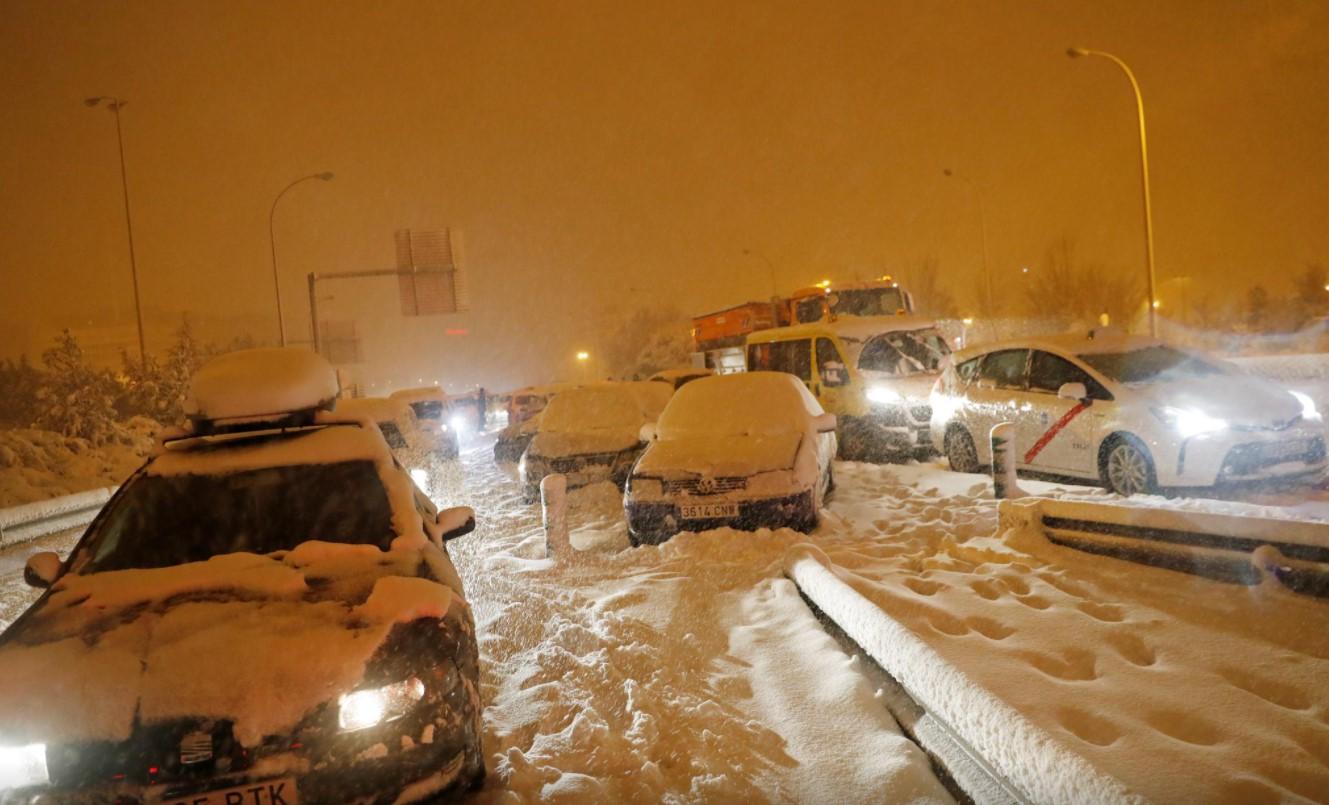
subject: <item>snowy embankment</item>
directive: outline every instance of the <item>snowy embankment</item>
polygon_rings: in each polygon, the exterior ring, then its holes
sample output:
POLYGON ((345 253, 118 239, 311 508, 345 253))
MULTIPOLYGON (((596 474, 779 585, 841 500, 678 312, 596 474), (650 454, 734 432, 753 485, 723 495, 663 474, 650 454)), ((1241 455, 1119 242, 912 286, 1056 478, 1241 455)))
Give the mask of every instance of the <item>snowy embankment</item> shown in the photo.
POLYGON ((122 442, 95 447, 86 440, 37 429, 0 430, 0 508, 8 507, 119 484, 143 463, 144 458, 152 448, 158 424, 144 418, 136 417, 125 424, 122 442))
POLYGON ((810 540, 820 545, 836 581, 854 592, 822 607, 832 614, 837 605, 859 621, 845 628, 885 642, 883 664, 993 761, 1036 800, 1101 800, 1136 795, 1152 801, 1252 802, 1295 798, 1322 799, 1329 783, 1329 603, 1271 587, 1242 587, 1052 546, 1036 528, 1016 528, 998 534, 995 505, 979 482, 964 494, 943 496, 928 488, 925 468, 900 468, 916 485, 903 485, 896 468, 840 465, 841 495, 829 506, 837 520, 810 540), (1068 753, 1083 759, 1091 774, 1054 759, 1068 753))

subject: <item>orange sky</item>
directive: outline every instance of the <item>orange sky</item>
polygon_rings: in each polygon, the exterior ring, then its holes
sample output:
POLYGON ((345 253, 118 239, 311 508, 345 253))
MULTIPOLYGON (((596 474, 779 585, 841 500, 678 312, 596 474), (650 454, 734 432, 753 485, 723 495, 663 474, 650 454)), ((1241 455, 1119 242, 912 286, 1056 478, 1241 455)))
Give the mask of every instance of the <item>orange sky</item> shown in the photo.
POLYGON ((992 266, 999 285, 1019 283, 1019 266, 1040 263, 1051 242, 1067 234, 1085 261, 1142 272, 1143 248, 1134 103, 1124 77, 1104 59, 1068 60, 1063 51, 1072 43, 1114 52, 1132 65, 1143 86, 1149 126, 1159 276, 1193 276, 1201 287, 1242 289, 1257 279, 1273 286, 1306 263, 1329 258, 1329 5, 1315 2, 736 2, 66 2, 0 2, 0 265, 0 355, 38 351, 53 328, 132 322, 124 223, 112 115, 81 105, 89 94, 123 95, 126 152, 142 291, 150 320, 169 322, 186 310, 234 323, 235 332, 275 339, 266 215, 274 195, 293 177, 331 169, 334 182, 304 184, 284 198, 276 221, 289 328, 307 333, 304 274, 390 266, 396 228, 454 226, 464 232, 472 311, 455 322, 472 333, 450 369, 493 387, 545 378, 606 306, 671 304, 688 314, 767 294, 767 268, 748 248, 768 255, 786 289, 826 276, 903 272, 934 254, 961 302, 975 304, 980 255, 976 206, 964 185, 941 174, 947 166, 974 178, 986 203, 992 266))

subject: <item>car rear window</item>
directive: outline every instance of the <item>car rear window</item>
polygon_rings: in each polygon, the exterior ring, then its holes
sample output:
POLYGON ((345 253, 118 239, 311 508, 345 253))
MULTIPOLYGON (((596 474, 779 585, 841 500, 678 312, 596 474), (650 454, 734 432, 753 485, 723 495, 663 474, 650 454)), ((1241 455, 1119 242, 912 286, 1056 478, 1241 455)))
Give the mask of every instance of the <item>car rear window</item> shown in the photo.
POLYGON ((442 401, 436 400, 424 400, 410 403, 410 406, 418 419, 437 420, 442 419, 444 411, 444 405, 442 401))
POLYGON ((334 463, 274 467, 217 475, 140 475, 133 478, 95 526, 95 531, 82 545, 73 565, 83 574, 120 570, 158 568, 206 560, 213 556, 238 552, 263 554, 289 549, 311 540, 374 545, 386 551, 395 537, 387 494, 372 460, 357 460, 334 463))

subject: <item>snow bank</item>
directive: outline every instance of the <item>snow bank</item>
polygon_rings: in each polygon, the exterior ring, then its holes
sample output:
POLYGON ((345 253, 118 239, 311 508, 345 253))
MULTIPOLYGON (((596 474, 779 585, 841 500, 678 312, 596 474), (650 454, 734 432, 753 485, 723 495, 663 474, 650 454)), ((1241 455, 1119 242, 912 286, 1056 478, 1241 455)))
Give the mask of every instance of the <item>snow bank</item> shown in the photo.
POLYGON ((152 449, 158 425, 150 420, 136 417, 124 426, 122 442, 94 447, 86 440, 43 430, 29 429, 0 430, 0 508, 23 504, 119 484, 141 465, 152 449))

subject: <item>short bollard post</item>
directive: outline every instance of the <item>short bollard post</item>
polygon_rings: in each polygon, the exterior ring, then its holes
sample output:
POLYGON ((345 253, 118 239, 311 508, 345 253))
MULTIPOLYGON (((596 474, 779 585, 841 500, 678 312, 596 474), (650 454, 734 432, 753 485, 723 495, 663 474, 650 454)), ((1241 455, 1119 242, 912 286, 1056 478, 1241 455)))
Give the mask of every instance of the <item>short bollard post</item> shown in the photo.
POLYGON ((569 538, 567 519, 566 477, 561 474, 552 474, 544 477, 540 484, 544 530, 546 539, 547 555, 571 554, 572 549, 569 538))
POLYGON ((1026 494, 1019 486, 1016 479, 1016 462, 1012 453, 1014 449, 1015 427, 1013 423, 1003 422, 993 427, 990 434, 992 461, 992 472, 994 487, 994 497, 998 499, 1017 498, 1026 494))

